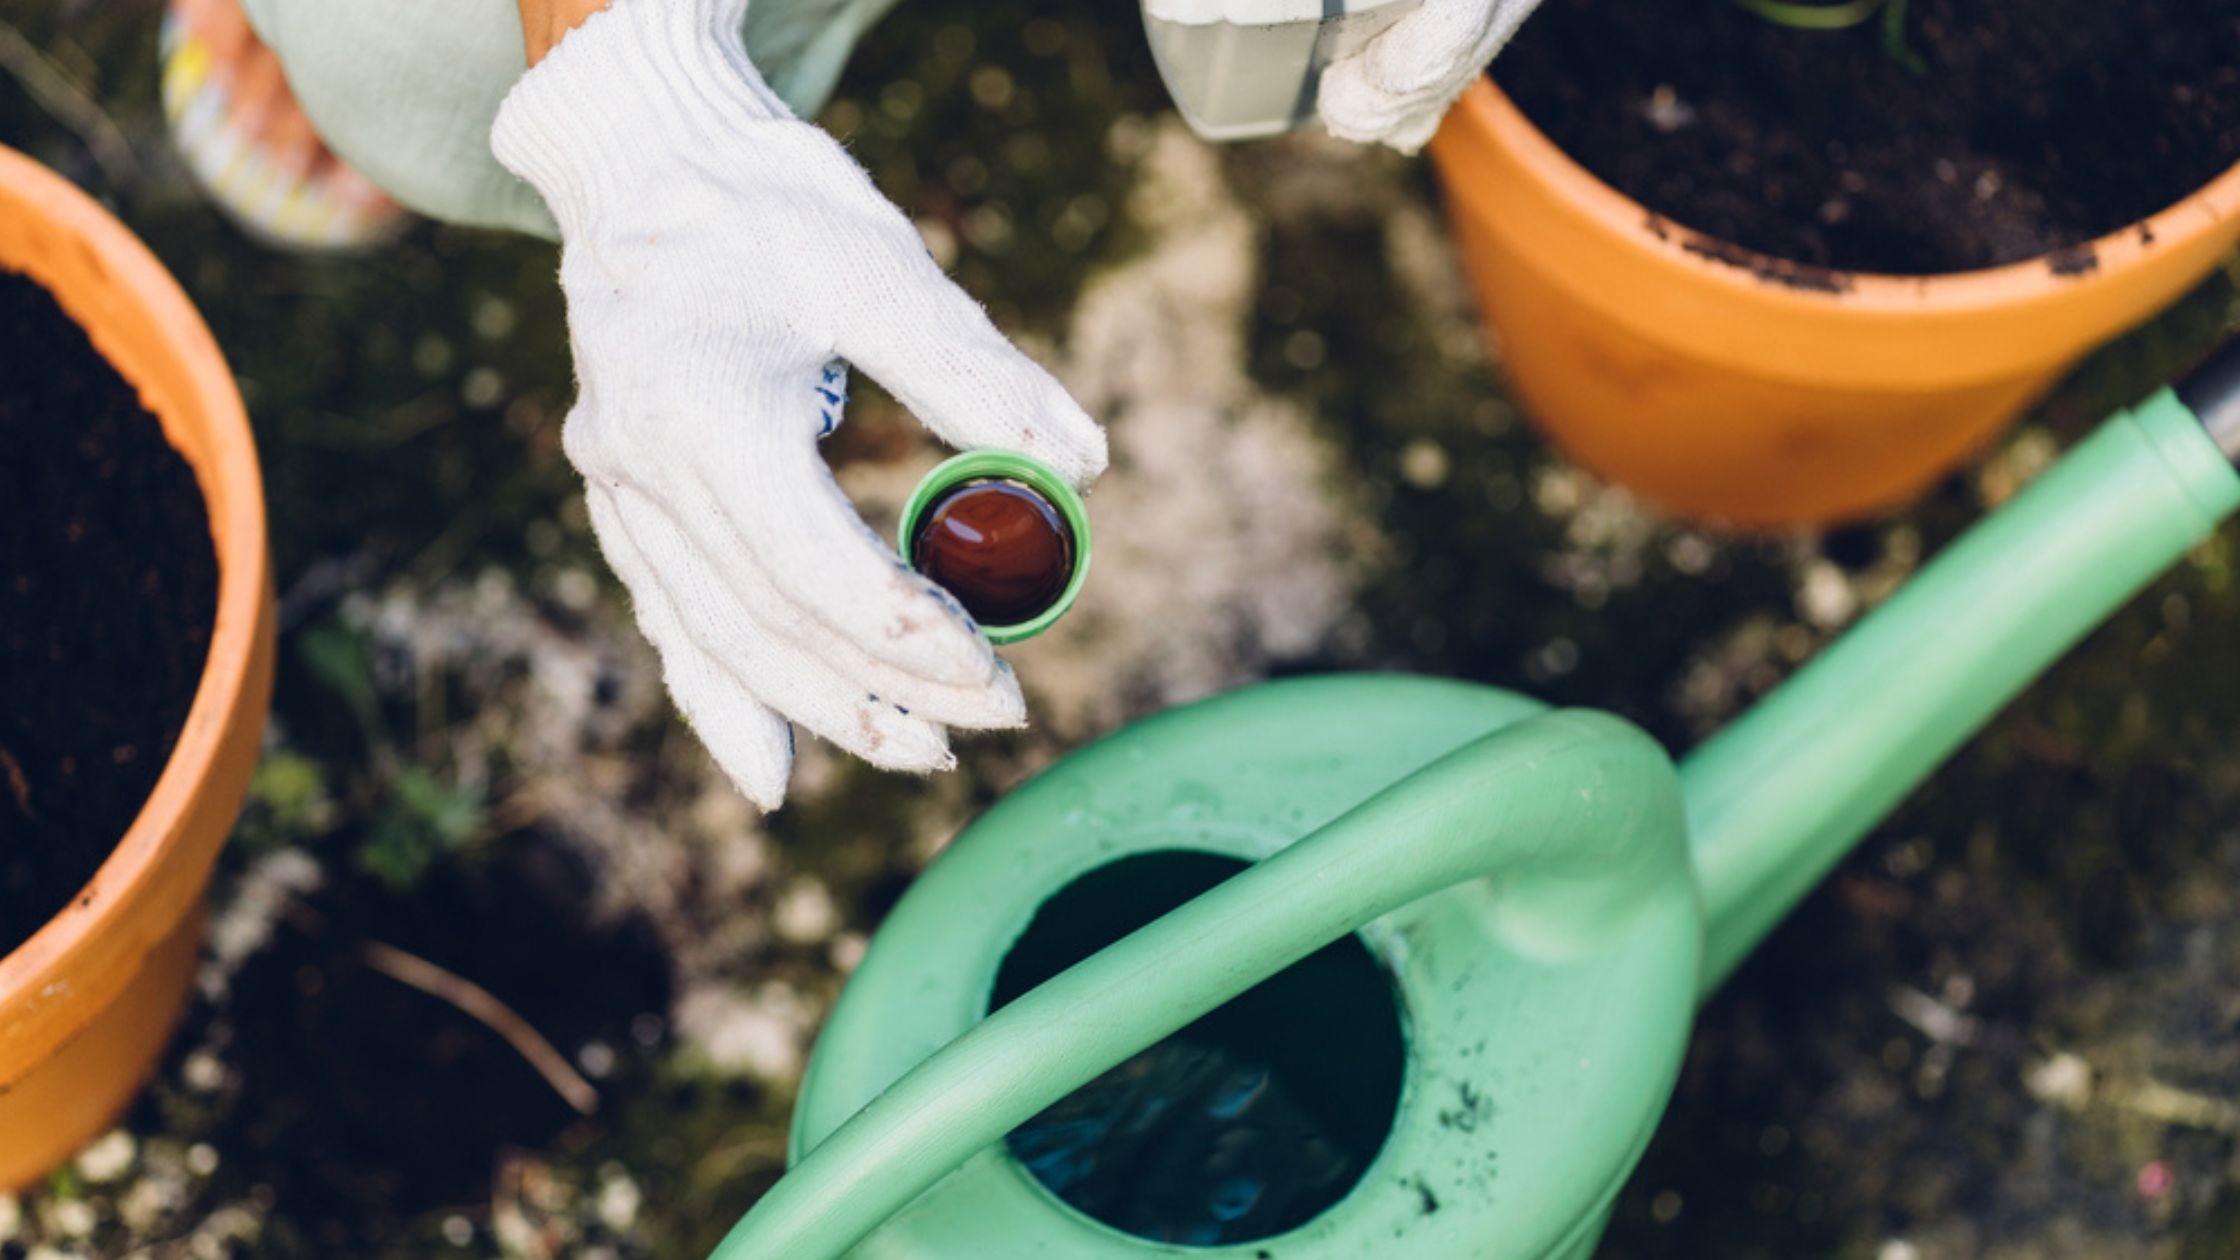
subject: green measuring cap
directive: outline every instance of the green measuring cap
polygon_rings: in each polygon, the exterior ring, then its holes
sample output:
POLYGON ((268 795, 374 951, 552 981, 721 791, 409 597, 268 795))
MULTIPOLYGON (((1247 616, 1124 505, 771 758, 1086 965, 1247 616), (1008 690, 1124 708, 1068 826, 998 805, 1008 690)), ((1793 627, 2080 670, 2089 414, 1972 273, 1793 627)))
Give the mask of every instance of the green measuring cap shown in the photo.
POLYGON ((903 508, 896 547, 906 563, 923 572, 916 550, 921 526, 939 503, 952 492, 976 482, 1012 483, 1045 501, 1063 524, 1071 560, 1071 573, 1056 598, 1031 616, 1005 624, 981 624, 981 630, 993 643, 1004 644, 1031 638, 1049 628, 1071 607, 1086 583, 1091 557, 1091 531, 1087 511, 1079 493, 1060 475, 1037 460, 1019 453, 999 450, 981 450, 962 453, 944 461, 923 478, 903 508))

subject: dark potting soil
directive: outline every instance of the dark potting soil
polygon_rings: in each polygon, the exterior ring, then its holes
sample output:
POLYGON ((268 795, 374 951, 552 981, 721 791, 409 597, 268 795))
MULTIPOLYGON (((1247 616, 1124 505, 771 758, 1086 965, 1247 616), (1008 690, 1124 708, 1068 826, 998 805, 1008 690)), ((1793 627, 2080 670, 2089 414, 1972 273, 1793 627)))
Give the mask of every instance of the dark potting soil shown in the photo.
POLYGON ((1807 31, 1774 24, 1727 0, 1546 0, 1492 67, 1495 79, 1539 128, 1595 175, 1674 223, 1750 250, 1834 270, 1930 275, 2051 255, 2054 267, 2081 271, 2095 265, 2084 244, 2168 208, 2240 160, 2240 4, 2225 0, 1914 0, 1905 8, 1905 46, 1921 60, 1915 69, 1885 49, 1880 14, 1847 31, 1807 31))
POLYGON ((0 272, 0 956, 15 948, 78 894, 138 813, 182 729, 211 641, 217 597, 217 566, 204 503, 195 476, 140 400, 45 289, 22 276, 0 272))

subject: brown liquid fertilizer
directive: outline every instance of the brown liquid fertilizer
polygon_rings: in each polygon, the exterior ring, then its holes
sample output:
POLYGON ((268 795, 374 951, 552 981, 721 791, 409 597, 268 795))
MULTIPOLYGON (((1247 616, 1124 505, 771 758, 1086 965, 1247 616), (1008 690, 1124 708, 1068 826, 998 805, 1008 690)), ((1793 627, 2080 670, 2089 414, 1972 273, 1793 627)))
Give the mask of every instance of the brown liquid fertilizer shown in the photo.
POLYGON ((984 626, 1011 626, 1031 620, 1057 603, 1071 580, 1077 557, 1073 534, 1058 509, 1038 492, 1011 480, 983 479, 964 483, 939 497, 927 511, 911 543, 912 562, 919 572, 949 591, 984 626))

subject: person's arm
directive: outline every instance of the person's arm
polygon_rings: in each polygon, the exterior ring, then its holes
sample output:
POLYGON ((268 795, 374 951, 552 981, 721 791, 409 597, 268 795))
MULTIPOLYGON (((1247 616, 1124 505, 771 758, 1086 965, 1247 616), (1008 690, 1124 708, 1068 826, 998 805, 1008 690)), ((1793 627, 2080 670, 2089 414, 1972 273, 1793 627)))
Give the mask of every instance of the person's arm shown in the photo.
POLYGON ((538 64, 549 50, 593 13, 606 7, 610 0, 519 0, 527 62, 532 67, 538 64))
POLYGON ((830 134, 795 116, 755 70, 743 37, 746 0, 519 0, 534 66, 512 88, 490 133, 493 155, 540 192, 557 225, 579 396, 562 430, 563 449, 585 477, 585 503, 603 552, 624 583, 678 705, 718 763, 753 801, 770 808, 782 800, 793 753, 789 720, 880 767, 923 772, 953 765, 947 731, 1021 726, 1026 716, 1018 681, 956 600, 912 570, 860 519, 819 454, 817 441, 843 420, 851 365, 875 378, 935 434, 957 447, 1015 450, 1086 486, 1107 464, 1103 432, 1050 375, 1008 342, 981 307, 942 273, 917 230, 830 134))

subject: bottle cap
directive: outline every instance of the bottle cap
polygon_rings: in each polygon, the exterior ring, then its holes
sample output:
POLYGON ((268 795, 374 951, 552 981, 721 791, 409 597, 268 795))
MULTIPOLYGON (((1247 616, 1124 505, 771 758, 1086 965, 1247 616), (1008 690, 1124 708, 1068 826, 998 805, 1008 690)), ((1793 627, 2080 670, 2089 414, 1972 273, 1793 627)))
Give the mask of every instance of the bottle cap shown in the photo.
POLYGON ((943 462, 924 477, 903 508, 897 544, 902 558, 914 568, 920 567, 914 551, 922 523, 947 495, 973 482, 1007 482, 1022 487, 1047 502, 1068 531, 1072 563, 1070 576, 1056 598, 1036 615, 1008 625, 981 624, 982 631, 993 643, 1004 644, 1029 638, 1049 628, 1070 608, 1085 584, 1090 565, 1091 534, 1087 511, 1079 493, 1052 469, 1028 456, 999 449, 964 452, 943 462))

